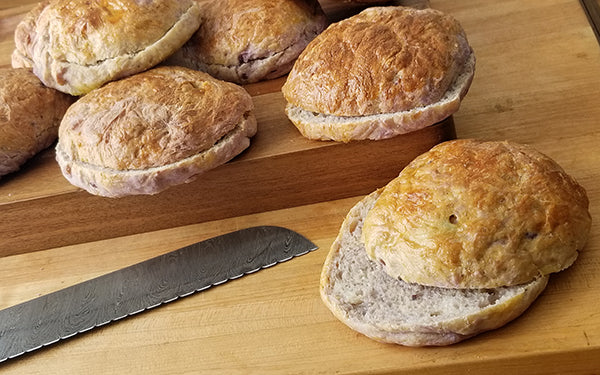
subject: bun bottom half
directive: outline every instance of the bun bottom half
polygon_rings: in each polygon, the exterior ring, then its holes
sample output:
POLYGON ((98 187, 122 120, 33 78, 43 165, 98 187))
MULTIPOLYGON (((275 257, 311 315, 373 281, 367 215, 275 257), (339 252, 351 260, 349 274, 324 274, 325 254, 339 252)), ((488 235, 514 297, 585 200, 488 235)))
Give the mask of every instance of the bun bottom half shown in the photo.
POLYGON ((305 138, 316 140, 331 140, 341 142, 347 142, 355 140, 378 140, 391 138, 398 135, 415 131, 442 121, 458 111, 462 99, 467 93, 473 78, 475 70, 475 55, 472 53, 459 76, 455 80, 442 99, 429 105, 405 111, 361 116, 339 116, 309 111, 290 103, 286 105, 285 112, 288 118, 296 127, 305 138))
POLYGON ((449 345, 502 326, 521 315, 545 289, 549 276, 540 277, 528 283, 515 286, 490 289, 456 289, 432 287, 409 283, 393 278, 386 273, 382 265, 369 259, 361 239, 363 220, 381 192, 377 191, 367 196, 353 207, 347 215, 324 263, 320 281, 320 294, 324 303, 338 319, 354 330, 376 341, 411 346, 440 346, 449 345))
POLYGON ((87 191, 91 194, 113 198, 131 195, 151 195, 156 194, 172 186, 193 181, 199 175, 229 161, 249 147, 251 138, 256 132, 256 121, 254 116, 244 116, 238 125, 210 148, 197 154, 170 164, 146 169, 134 170, 117 170, 99 166, 72 159, 61 147, 60 141, 56 148, 56 158, 63 174, 70 183, 87 191))

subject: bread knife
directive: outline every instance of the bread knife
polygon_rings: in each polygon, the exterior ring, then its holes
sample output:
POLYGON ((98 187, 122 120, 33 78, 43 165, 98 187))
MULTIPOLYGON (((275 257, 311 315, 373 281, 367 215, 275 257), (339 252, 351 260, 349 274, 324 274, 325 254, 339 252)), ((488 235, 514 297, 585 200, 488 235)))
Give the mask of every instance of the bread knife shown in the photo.
POLYGON ((229 233, 187 246, 159 256, 5 309, 0 311, 0 362, 10 359, 69 338, 75 335, 158 306, 274 265, 307 253, 317 248, 313 243, 298 233, 285 228, 273 226, 258 226, 229 233))

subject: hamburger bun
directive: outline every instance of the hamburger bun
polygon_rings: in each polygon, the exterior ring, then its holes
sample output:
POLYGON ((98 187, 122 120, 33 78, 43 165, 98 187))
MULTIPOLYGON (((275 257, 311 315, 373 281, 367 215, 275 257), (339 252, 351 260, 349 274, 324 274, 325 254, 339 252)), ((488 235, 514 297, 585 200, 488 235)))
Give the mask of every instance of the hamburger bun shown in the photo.
POLYGON ((260 0, 254 1, 239 0, 205 1, 201 6, 202 25, 187 43, 168 60, 168 64, 179 65, 207 72, 217 78, 243 84, 280 77, 288 73, 297 57, 310 41, 326 27, 327 19, 318 2, 313 0, 260 0))
POLYGON ((474 140, 454 140, 437 145, 406 166, 397 178, 358 202, 347 215, 324 263, 320 283, 320 292, 325 305, 345 324, 375 340, 412 346, 448 345, 501 326, 521 315, 545 288, 551 273, 560 271, 571 265, 586 242, 591 223, 586 192, 552 160, 528 146, 506 142, 486 142, 474 140))
POLYGON ((205 73, 179 67, 158 67, 106 85, 89 93, 77 101, 66 113, 60 125, 56 156, 64 176, 73 184, 97 195, 112 197, 140 194, 155 194, 171 186, 191 181, 200 174, 230 160, 249 146, 251 138, 257 131, 251 96, 242 88, 234 84, 218 80, 205 73))
POLYGON ((28 69, 23 68, 19 69, 3 68, 0 72, 0 176, 16 171, 29 159, 56 141, 59 125, 63 115, 73 101, 73 97, 44 86, 36 76, 28 69))
POLYGON ((55 0, 41 2, 17 25, 15 33, 15 49, 12 60, 14 67, 30 66, 44 84, 72 95, 83 95, 107 82, 140 72, 156 65, 182 46, 199 27, 199 8, 195 0, 152 0, 148 1, 120 0, 55 0))
POLYGON ((458 110, 462 98, 466 95, 474 74, 475 57, 462 28, 455 19, 436 10, 389 6, 368 8, 356 15, 331 25, 310 43, 296 61, 282 89, 286 102, 286 115, 304 136, 311 139, 345 141, 369 139, 378 140, 417 130, 441 121, 458 110))

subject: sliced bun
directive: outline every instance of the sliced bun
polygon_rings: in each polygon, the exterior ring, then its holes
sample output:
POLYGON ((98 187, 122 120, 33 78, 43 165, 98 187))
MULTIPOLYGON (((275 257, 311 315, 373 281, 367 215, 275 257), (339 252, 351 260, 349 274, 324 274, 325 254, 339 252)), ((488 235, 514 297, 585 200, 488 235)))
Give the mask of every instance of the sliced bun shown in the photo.
POLYGON ((310 43, 297 60, 282 89, 287 104, 286 113, 304 136, 313 139, 344 141, 367 139, 377 140, 416 130, 441 121, 457 111, 470 86, 475 71, 475 57, 462 28, 455 19, 436 10, 389 6, 385 7, 370 7, 356 15, 331 25, 310 43))
POLYGON ((15 33, 16 50, 13 54, 13 66, 31 65, 35 74, 48 86, 73 95, 82 95, 110 81, 143 71, 156 65, 182 46, 199 27, 199 8, 195 0, 136 1, 132 0, 89 1, 85 0, 55 0, 45 2, 34 8, 17 27, 15 33))
POLYGON ((106 85, 91 92, 77 101, 66 113, 59 130, 59 141, 56 148, 56 157, 64 175, 71 183, 84 189, 93 194, 111 197, 139 194, 155 194, 171 186, 191 181, 200 174, 228 161, 248 147, 252 136, 256 133, 256 121, 254 116, 252 99, 244 89, 234 84, 218 80, 205 73, 179 67, 159 67, 106 85))
POLYGON ((540 276, 563 270, 572 264, 587 241, 591 225, 588 200, 585 190, 554 161, 529 146, 508 142, 482 141, 465 139, 445 142, 418 157, 402 170, 398 177, 386 185, 375 205, 366 218, 363 234, 367 253, 371 259, 384 262, 387 273, 408 282, 451 288, 489 288, 527 283, 540 276))
POLYGON ((325 261, 320 279, 320 294, 325 304, 338 319, 353 329, 377 341, 413 346, 449 345, 486 331, 498 328, 522 314, 545 288, 549 276, 542 276, 522 285, 489 289, 455 289, 432 287, 409 283, 389 276, 381 263, 368 259, 361 237, 365 217, 379 196, 380 191, 376 191, 357 203, 348 213, 325 261))
POLYGON ((168 60, 169 64, 179 65, 207 72, 217 78, 238 83, 249 83, 279 77, 288 73, 297 57, 310 41, 326 27, 327 19, 318 2, 313 0, 261 0, 255 1, 237 0, 203 2, 201 11, 202 25, 189 41, 168 60))
POLYGON ((51 88, 45 87, 35 75, 28 69, 18 69, 6 68, 0 70, 0 176, 16 171, 29 159, 56 141, 60 122, 65 112, 74 100, 72 97, 51 88))

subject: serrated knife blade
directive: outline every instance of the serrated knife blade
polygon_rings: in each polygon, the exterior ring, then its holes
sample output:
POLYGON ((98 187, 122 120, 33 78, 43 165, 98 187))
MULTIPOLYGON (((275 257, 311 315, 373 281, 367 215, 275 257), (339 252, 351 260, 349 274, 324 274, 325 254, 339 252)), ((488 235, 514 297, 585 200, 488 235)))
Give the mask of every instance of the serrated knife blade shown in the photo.
POLYGON ((202 241, 133 265, 5 309, 0 311, 0 362, 7 360, 52 344, 89 330, 161 305, 285 261, 317 249, 312 242, 292 230, 275 226, 259 226, 240 230, 202 241))

